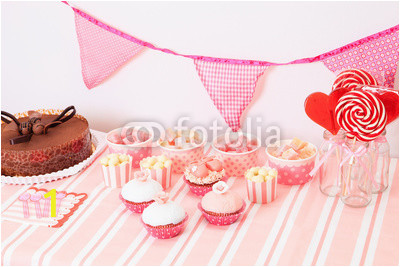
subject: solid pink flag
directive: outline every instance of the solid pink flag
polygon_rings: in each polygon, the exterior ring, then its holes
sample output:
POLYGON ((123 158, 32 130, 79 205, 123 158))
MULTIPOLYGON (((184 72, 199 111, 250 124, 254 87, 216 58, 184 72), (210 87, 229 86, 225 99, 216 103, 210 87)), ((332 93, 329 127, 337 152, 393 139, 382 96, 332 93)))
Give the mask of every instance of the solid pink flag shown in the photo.
POLYGON ((322 60, 325 66, 330 70, 334 72, 339 72, 345 69, 353 68, 362 69, 370 73, 378 82, 381 85, 392 88, 394 87, 395 76, 398 64, 399 54, 399 34, 398 27, 393 27, 393 28, 373 35, 345 46, 332 52, 333 56, 327 58, 322 60))
POLYGON ((142 50, 143 46, 128 40, 103 28, 98 26, 75 12, 75 18, 76 30, 79 44, 82 69, 82 73, 85 85, 90 89, 98 85, 124 64, 130 59, 142 50))
POLYGON ((210 61, 199 60, 195 59, 194 62, 198 73, 204 86, 212 100, 226 122, 233 131, 236 131, 240 129, 240 119, 243 112, 250 102, 251 102, 258 79, 264 72, 267 66, 253 65, 246 65, 214 62, 210 61))

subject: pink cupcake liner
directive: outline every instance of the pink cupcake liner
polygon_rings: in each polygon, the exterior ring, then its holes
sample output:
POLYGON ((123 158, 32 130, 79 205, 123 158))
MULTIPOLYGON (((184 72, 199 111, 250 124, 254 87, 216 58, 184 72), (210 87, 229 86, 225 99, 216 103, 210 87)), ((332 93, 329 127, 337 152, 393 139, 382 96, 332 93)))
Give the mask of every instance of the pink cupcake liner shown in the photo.
POLYGON ((125 200, 120 193, 119 197, 125 206, 131 211, 135 213, 142 213, 144 209, 154 202, 154 200, 147 202, 140 203, 136 203, 129 201, 125 200))
POLYGON ((176 236, 182 232, 188 219, 188 216, 186 212, 186 215, 183 221, 178 224, 174 225, 158 226, 155 227, 150 225, 145 224, 141 218, 141 220, 145 228, 151 236, 152 236, 159 239, 167 239, 172 238, 176 236))
POLYGON ((212 191, 212 187, 215 183, 215 182, 211 184, 201 185, 197 185, 193 183, 192 183, 186 179, 185 174, 183 177, 184 181, 189 187, 190 191, 194 194, 198 196, 203 196, 207 193, 211 191, 212 191))
POLYGON ((199 209, 202 213, 209 223, 220 226, 225 225, 229 225, 237 221, 240 216, 242 215, 245 210, 246 206, 245 202, 243 200, 243 205, 241 209, 237 212, 231 214, 215 215, 208 213, 202 208, 201 203, 202 202, 198 203, 198 207, 199 209))
POLYGON ((260 204, 266 204, 271 202, 274 201, 277 195, 277 178, 276 178, 263 182, 254 182, 247 179, 246 178, 247 193, 249 201, 260 204))

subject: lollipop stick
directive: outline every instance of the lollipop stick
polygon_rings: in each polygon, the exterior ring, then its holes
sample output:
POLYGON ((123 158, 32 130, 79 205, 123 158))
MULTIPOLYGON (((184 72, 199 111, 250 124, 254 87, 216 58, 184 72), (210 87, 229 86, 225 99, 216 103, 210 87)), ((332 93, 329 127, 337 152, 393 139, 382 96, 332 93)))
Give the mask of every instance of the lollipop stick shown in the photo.
MULTIPOLYGON (((346 180, 346 184, 344 186, 344 195, 347 195, 347 189, 349 185, 350 181, 350 179, 352 168, 353 165, 355 160, 354 156, 351 156, 350 160, 349 161, 349 166, 350 164, 348 174, 346 180)), ((353 148, 356 142, 356 138, 355 136, 352 143, 352 146, 353 148)), ((351 147, 350 149, 352 149, 351 147)))
MULTIPOLYGON (((336 149, 335 147, 336 152, 337 162, 340 163, 341 161, 340 155, 339 153, 339 149, 336 145, 336 149)), ((337 185, 340 186, 341 178, 341 174, 340 167, 337 174, 338 178, 337 176, 337 183, 338 181, 337 185)))

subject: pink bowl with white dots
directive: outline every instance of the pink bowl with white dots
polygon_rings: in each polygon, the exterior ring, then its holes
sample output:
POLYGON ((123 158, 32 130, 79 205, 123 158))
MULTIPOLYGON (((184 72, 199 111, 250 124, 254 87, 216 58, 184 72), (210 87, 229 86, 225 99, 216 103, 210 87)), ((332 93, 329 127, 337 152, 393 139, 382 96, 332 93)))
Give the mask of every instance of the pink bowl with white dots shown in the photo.
POLYGON ((135 144, 117 144, 113 143, 108 140, 108 136, 112 134, 117 132, 121 132, 122 128, 118 128, 113 130, 108 133, 107 134, 106 138, 109 150, 112 153, 116 153, 127 154, 131 156, 132 156, 133 160, 132 161, 133 168, 138 168, 140 165, 140 161, 144 158, 151 156, 152 152, 152 150, 153 134, 151 132, 149 139, 143 142, 135 144))
MULTIPOLYGON (((313 178, 308 174, 314 167, 317 153, 317 149, 314 144, 308 143, 313 146, 316 152, 313 156, 305 159, 293 160, 287 160, 278 158, 270 154, 269 151, 273 145, 269 145, 266 149, 266 153, 268 157, 268 163, 269 167, 277 169, 278 173, 277 180, 278 184, 289 185, 300 185, 308 182, 313 178)), ((281 140, 280 145, 290 144, 291 140, 281 140)))
POLYGON ((196 146, 189 148, 184 149, 180 149, 170 148, 159 145, 163 154, 167 157, 172 160, 173 164, 172 165, 172 172, 180 174, 184 172, 186 167, 190 164, 188 163, 201 159, 204 155, 204 146, 206 142, 206 138, 204 138, 202 143, 196 146))
MULTIPOLYGON (((224 134, 216 138, 212 143, 212 147, 215 152, 216 157, 223 163, 223 167, 225 171, 226 176, 230 177, 234 176, 235 177, 244 177, 245 170, 249 169, 249 166, 255 166, 259 165, 258 158, 259 148, 261 147, 261 143, 260 139, 256 138, 257 137, 251 135, 252 139, 257 139, 258 144, 257 148, 247 152, 238 153, 236 152, 228 152, 222 151, 216 148, 215 145, 217 141, 224 137, 224 134)), ((246 134, 242 134, 245 136, 250 136, 246 134)))

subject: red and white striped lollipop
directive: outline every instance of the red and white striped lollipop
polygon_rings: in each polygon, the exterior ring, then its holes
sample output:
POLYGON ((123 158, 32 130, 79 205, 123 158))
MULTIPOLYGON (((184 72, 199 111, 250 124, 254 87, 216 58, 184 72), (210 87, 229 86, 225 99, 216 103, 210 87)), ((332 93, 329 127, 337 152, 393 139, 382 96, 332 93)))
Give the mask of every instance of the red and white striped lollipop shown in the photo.
POLYGON ((353 89, 360 85, 378 85, 378 84, 375 78, 370 74, 366 71, 359 69, 349 69, 340 73, 337 77, 333 85, 332 91, 338 88, 342 88, 353 89))
POLYGON ((356 137, 358 140, 368 142, 375 139, 377 137, 384 131, 386 125, 387 119, 385 108, 381 100, 380 100, 370 92, 366 91, 353 90, 343 95, 339 100, 335 110, 336 118, 338 123, 346 132, 348 138, 352 138, 356 137))

